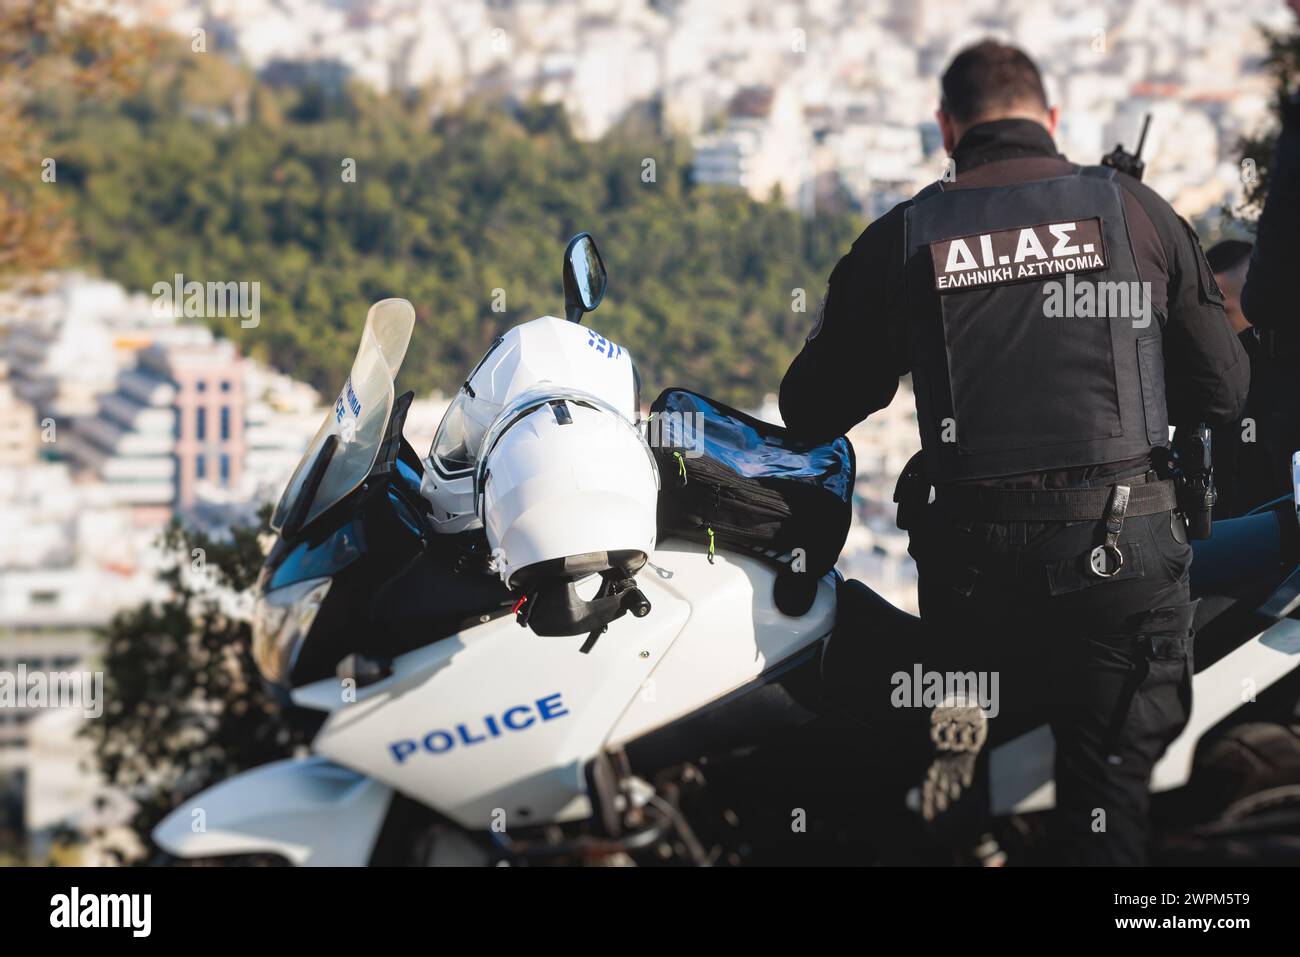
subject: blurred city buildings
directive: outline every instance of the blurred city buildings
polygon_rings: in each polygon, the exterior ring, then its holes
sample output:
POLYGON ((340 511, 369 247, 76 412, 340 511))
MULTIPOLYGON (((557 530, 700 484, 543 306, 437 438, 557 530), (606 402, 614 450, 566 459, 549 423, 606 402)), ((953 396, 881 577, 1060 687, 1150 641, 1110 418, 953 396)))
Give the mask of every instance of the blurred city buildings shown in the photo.
MULTIPOLYGON (((96 634, 115 613, 160 596, 158 536, 175 513, 216 528, 252 518, 258 504, 277 495, 325 411, 313 389, 239 354, 231 341, 215 339, 210 329, 155 314, 150 299, 108 282, 68 273, 43 276, 0 293, 0 611, 0 672, 79 672, 96 670, 96 634)), ((66 774, 38 774, 33 741, 66 764, 79 749, 74 740, 80 715, 4 706, 0 715, 0 830, 25 831, 39 844, 58 821, 33 819, 33 812, 74 805, 89 814, 95 811, 99 794, 89 776, 72 795, 66 774)))
POLYGON ((354 78, 383 90, 428 89, 443 110, 475 97, 562 104, 578 137, 597 140, 633 112, 651 115, 668 131, 695 141, 697 181, 743 188, 764 200, 776 189, 785 203, 808 213, 827 203, 844 203, 873 218, 942 173, 944 157, 935 121, 939 74, 957 49, 989 35, 1021 45, 1043 68, 1052 101, 1061 108, 1060 148, 1076 161, 1095 162, 1119 141, 1133 149, 1145 112, 1155 114, 1146 150, 1149 183, 1187 217, 1213 213, 1242 194, 1237 143, 1266 123, 1271 83, 1259 66, 1265 47, 1257 26, 1289 21, 1282 3, 1254 0, 1228 5, 1169 0, 874 0, 857 4, 829 0, 208 0, 121 0, 127 19, 164 25, 187 37, 201 33, 206 51, 236 56, 271 79, 311 77, 327 85, 354 78))

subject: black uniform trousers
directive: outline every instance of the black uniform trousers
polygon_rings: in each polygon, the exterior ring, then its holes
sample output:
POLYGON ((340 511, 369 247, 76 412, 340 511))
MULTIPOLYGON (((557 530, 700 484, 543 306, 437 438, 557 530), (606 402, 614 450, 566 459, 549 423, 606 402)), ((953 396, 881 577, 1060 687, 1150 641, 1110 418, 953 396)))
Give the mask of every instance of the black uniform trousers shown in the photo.
POLYGON ((1192 555, 1180 520, 1170 513, 1127 518, 1118 542, 1126 563, 1114 578, 1100 579, 1088 571, 1088 555, 1104 535, 1099 522, 1009 523, 966 522, 946 516, 933 504, 913 532, 910 549, 919 566, 921 616, 948 666, 998 673, 999 702, 992 730, 1005 720, 1028 726, 1048 720, 1056 741, 1055 774, 1056 809, 1048 833, 1054 862, 1070 864, 1138 865, 1147 862, 1150 830, 1148 782, 1154 765, 1187 723, 1191 702, 1193 610, 1187 580, 1192 555))

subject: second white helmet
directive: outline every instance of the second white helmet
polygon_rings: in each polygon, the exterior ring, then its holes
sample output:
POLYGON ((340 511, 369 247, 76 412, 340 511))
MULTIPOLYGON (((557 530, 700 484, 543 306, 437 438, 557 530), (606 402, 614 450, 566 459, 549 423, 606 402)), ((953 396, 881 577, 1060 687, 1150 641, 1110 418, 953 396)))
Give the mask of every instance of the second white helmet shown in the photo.
POLYGON ((548 315, 514 327, 496 341, 469 376, 448 407, 427 458, 422 492, 432 505, 435 528, 443 533, 456 533, 481 523, 476 511, 474 474, 483 440, 503 410, 525 392, 549 384, 559 391, 576 387, 600 400, 632 424, 639 416, 636 373, 630 353, 586 326, 548 315))

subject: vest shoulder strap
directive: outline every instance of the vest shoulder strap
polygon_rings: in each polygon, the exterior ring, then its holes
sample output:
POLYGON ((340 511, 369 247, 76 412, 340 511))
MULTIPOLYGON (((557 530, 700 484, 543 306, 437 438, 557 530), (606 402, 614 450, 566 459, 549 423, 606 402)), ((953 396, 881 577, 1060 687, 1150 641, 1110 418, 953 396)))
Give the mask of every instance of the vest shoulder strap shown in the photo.
POLYGON ((1078 175, 1094 177, 1100 179, 1109 180, 1113 179, 1116 173, 1115 168, 1102 165, 1081 165, 1078 170, 1078 175))
POLYGON ((939 180, 931 183, 918 192, 913 198, 913 203, 917 203, 929 198, 934 195, 943 191, 942 183, 939 180))

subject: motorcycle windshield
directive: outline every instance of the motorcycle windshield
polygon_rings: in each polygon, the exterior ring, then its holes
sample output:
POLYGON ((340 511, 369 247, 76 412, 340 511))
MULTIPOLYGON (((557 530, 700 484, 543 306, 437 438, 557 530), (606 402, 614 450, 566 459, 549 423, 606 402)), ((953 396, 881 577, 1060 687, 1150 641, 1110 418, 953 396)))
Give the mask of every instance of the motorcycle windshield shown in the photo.
POLYGON ((393 298, 375 303, 369 310, 360 345, 346 383, 289 480, 272 517, 271 528, 282 533, 287 520, 293 515, 295 528, 302 528, 360 486, 373 468, 385 435, 395 396, 394 381, 406 353, 414 326, 415 312, 408 300, 393 298), (337 439, 323 472, 315 466, 332 435, 337 439), (319 473, 319 481, 312 481, 315 473, 319 473))

